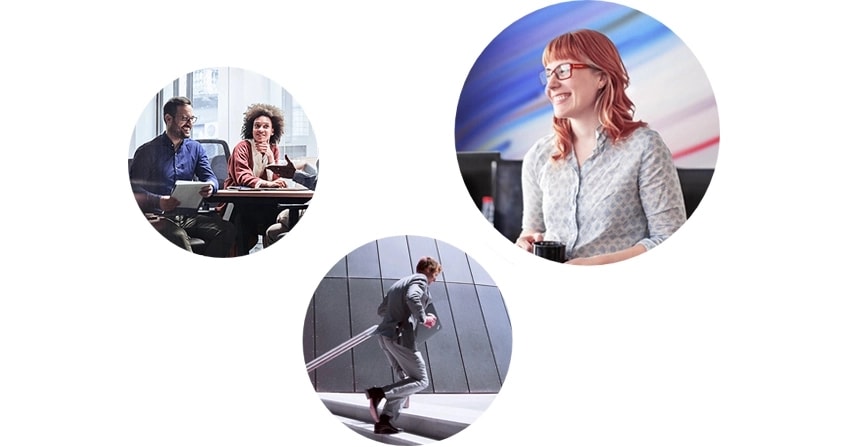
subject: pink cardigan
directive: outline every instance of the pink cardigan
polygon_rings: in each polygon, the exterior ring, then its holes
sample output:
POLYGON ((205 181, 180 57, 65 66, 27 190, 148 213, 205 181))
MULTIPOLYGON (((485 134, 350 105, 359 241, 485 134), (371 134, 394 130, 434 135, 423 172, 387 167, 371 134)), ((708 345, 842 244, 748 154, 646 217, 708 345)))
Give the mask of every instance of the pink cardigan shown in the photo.
MULTIPOLYGON (((224 188, 231 186, 239 186, 256 187, 260 179, 267 180, 274 180, 280 176, 273 174, 272 178, 266 178, 267 171, 257 178, 253 173, 253 159, 250 142, 246 140, 242 140, 234 147, 228 163, 228 176, 224 183, 224 188)), ((271 150, 275 164, 279 159, 279 150, 277 144, 271 144, 271 150)))

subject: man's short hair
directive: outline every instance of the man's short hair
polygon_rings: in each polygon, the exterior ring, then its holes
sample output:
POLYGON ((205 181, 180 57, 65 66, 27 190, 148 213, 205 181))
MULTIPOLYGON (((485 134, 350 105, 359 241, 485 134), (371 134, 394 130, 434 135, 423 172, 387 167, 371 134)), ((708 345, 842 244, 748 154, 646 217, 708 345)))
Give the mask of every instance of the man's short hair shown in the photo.
POLYGON ((163 115, 170 115, 175 118, 176 109, 180 106, 184 106, 192 104, 190 99, 186 97, 181 96, 177 96, 170 99, 166 102, 163 108, 163 115))
POLYGON ((425 256, 420 258, 417 264, 416 268, 416 272, 430 276, 436 276, 442 272, 442 266, 435 259, 429 256, 425 256))

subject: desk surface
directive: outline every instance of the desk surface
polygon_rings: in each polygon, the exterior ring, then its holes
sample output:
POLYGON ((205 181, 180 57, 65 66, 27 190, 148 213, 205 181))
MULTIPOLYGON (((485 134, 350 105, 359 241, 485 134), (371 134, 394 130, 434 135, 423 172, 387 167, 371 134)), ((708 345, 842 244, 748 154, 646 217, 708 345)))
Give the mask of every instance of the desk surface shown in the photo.
POLYGON ((314 191, 307 189, 295 189, 282 188, 278 189, 264 189, 236 190, 224 189, 220 190, 206 200, 213 201, 216 199, 223 201, 230 199, 248 198, 267 199, 311 199, 313 195, 314 191))

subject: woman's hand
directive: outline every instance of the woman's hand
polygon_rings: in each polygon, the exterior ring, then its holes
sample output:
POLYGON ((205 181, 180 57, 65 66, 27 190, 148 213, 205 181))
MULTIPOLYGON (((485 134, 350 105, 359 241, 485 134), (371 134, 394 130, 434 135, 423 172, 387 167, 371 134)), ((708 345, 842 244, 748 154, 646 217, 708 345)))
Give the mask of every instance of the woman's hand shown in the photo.
POLYGON ((262 154, 265 155, 271 156, 272 154, 270 150, 270 144, 266 141, 262 142, 255 142, 256 149, 262 154))
POLYGON ((592 257, 576 258, 566 261, 566 264, 577 265, 601 265, 607 263, 602 261, 599 256, 594 256, 592 257))
POLYGON ((519 236, 515 243, 519 247, 529 252, 533 253, 533 243, 544 239, 544 233, 532 231, 527 232, 522 232, 519 236))
POLYGON ((601 265, 613 263, 628 259, 646 252, 647 250, 643 244, 638 244, 626 249, 610 253, 588 257, 580 258, 574 258, 567 261, 566 264, 577 265, 601 265))
POLYGON ((284 179, 280 178, 272 181, 260 179, 258 184, 260 188, 286 188, 287 185, 284 179))

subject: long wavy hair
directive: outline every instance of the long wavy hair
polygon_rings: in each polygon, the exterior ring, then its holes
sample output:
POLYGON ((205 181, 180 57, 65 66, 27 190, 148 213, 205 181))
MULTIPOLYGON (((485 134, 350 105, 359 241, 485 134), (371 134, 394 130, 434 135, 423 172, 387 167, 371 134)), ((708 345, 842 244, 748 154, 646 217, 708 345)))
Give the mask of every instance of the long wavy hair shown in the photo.
MULTIPOLYGON (((594 30, 584 29, 563 34, 549 42, 544 51, 542 57, 543 67, 553 60, 573 59, 595 67, 605 80, 595 99, 595 109, 598 113, 599 120, 604 130, 614 142, 625 139, 638 128, 647 125, 644 121, 633 121, 635 106, 625 93, 630 81, 629 76, 618 51, 614 44, 606 35, 594 30)), ((553 156, 554 159, 564 159, 573 149, 573 145, 570 121, 566 118, 553 117, 553 127, 558 139, 558 153, 553 156)))
POLYGON ((244 114, 244 119, 241 131, 241 137, 246 140, 254 138, 252 134, 254 122, 259 116, 266 116, 271 120, 273 131, 273 135, 269 138, 270 144, 277 144, 283 134, 284 124, 284 118, 282 110, 274 105, 266 104, 251 104, 244 114))

